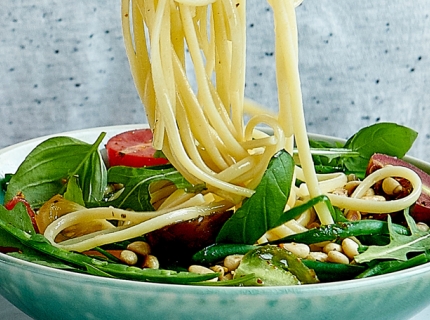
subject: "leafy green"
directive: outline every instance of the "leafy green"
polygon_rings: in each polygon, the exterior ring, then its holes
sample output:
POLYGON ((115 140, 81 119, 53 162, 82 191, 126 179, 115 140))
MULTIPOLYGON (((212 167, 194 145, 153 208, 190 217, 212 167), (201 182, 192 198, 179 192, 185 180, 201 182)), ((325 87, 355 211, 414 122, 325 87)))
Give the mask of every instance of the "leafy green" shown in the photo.
MULTIPOLYGON (((51 257, 49 260, 55 259, 71 265, 73 268, 81 267, 79 270, 87 272, 94 275, 114 277, 136 280, 180 284, 185 284, 208 280, 218 276, 218 273, 206 274, 199 274, 187 272, 178 272, 170 270, 156 269, 142 269, 121 264, 103 261, 81 254, 67 251, 52 245, 43 235, 26 232, 15 226, 11 223, 3 220, 3 211, 0 214, 0 228, 14 237, 24 245, 34 250, 51 257)), ((65 268, 64 263, 55 264, 51 262, 50 266, 55 267, 65 268)), ((38 260, 34 254, 32 260, 38 260)), ((7 210, 0 206, 1 210, 7 210)))
POLYGON ((224 225, 221 230, 216 239, 217 243, 231 243, 252 244, 256 242, 266 231, 278 226, 278 222, 283 212, 290 193, 291 186, 294 172, 294 163, 293 159, 286 151, 282 150, 275 155, 271 160, 262 178, 253 195, 244 201, 242 205, 224 225))
POLYGON ((67 181, 72 177, 76 175, 80 176, 80 184, 83 191, 85 200, 101 200, 106 186, 106 170, 98 150, 98 147, 102 140, 105 134, 103 132, 94 144, 92 145, 70 137, 56 137, 46 140, 33 149, 20 166, 17 171, 12 177, 9 183, 5 197, 6 202, 13 198, 16 194, 22 194, 32 207, 39 207, 54 195, 64 193, 67 181), (95 174, 98 178, 93 178, 95 174))
POLYGON ((76 203, 82 206, 85 206, 85 202, 83 198, 82 190, 79 185, 78 183, 78 179, 80 179, 76 176, 72 176, 69 180, 67 184, 67 188, 65 193, 64 194, 64 199, 75 202, 76 203))
POLYGON ((246 283, 246 285, 261 285, 268 286, 291 285, 297 285, 303 283, 315 283, 319 282, 314 272, 303 264, 293 253, 275 246, 263 246, 250 251, 244 256, 238 268, 236 269, 234 279, 250 274, 255 274, 256 278, 251 281, 246 283))
POLYGON ((378 123, 364 128, 360 130, 345 143, 344 148, 359 152, 360 156, 356 158, 350 158, 345 161, 346 168, 351 171, 359 171, 366 167, 371 156, 375 153, 381 153, 400 158, 403 158, 414 142, 418 134, 417 132, 407 127, 392 123, 378 123))
POLYGON ((14 252, 7 254, 19 259, 45 266, 54 268, 59 269, 73 271, 78 271, 80 270, 68 264, 62 262, 47 255, 40 254, 40 253, 29 248, 25 248, 19 252, 14 252))
POLYGON ((420 231, 417 227, 414 220, 405 209, 405 218, 411 232, 411 235, 403 235, 398 233, 394 230, 392 221, 390 216, 388 216, 388 225, 390 236, 390 244, 383 246, 369 246, 368 249, 354 258, 357 263, 362 263, 371 261, 377 259, 392 259, 404 261, 408 260, 407 254, 413 252, 426 252, 430 246, 430 232, 420 231))
POLYGON ((397 157, 402 158, 411 147, 417 136, 417 132, 407 127, 392 123, 379 123, 363 128, 347 140, 344 145, 322 141, 310 140, 311 152, 313 157, 315 168, 318 173, 327 173, 339 171, 353 172, 362 177, 367 167, 368 162, 371 156, 375 153, 381 153, 397 157))
MULTIPOLYGON (((6 223, 11 225, 21 230, 26 230, 30 235, 35 233, 33 225, 26 208, 24 204, 19 201, 12 210, 8 210, 4 207, 0 205, 0 216, 6 223)), ((0 246, 13 248, 22 249, 22 244, 14 237, 11 234, 0 228, 0 246)))
POLYGON ((124 185, 124 188, 116 199, 100 204, 106 206, 113 206, 119 208, 132 209, 136 211, 149 211, 154 210, 150 202, 149 185, 154 182, 162 180, 167 180, 172 182, 179 188, 185 189, 191 192, 199 190, 195 188, 202 188, 202 186, 194 186, 185 180, 185 178, 175 169, 170 167, 165 169, 149 168, 136 168, 121 166, 113 166, 108 171, 108 183, 119 183, 124 185))

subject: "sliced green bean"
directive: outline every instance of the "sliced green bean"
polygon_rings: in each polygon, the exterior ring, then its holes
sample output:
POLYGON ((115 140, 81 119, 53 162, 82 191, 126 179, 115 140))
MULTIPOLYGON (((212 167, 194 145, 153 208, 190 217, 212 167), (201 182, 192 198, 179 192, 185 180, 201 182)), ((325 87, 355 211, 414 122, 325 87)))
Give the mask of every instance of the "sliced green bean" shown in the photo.
POLYGON ((219 273, 203 274, 199 274, 188 272, 177 272, 172 270, 154 269, 142 269, 121 264, 98 260, 85 255, 68 251, 51 245, 43 235, 39 234, 31 235, 24 231, 0 219, 0 228, 6 231, 23 243, 24 245, 55 258, 69 263, 75 266, 79 266, 91 274, 98 275, 112 276, 125 279, 131 279, 141 281, 145 281, 178 284, 185 284, 208 280, 217 277, 219 273))
MULTIPOLYGON (((385 234, 389 234, 388 223, 384 221, 376 220, 372 220, 365 220, 346 222, 340 222, 335 224, 325 225, 311 229, 305 232, 292 235, 276 240, 268 242, 271 244, 277 244, 287 242, 295 242, 309 244, 317 243, 325 241, 332 241, 349 237, 354 236, 385 234)), ((396 232, 403 235, 409 235, 410 233, 407 228, 393 223, 393 227, 396 232)))
POLYGON ((374 265, 358 275, 356 278, 364 278, 379 275, 385 274, 409 268, 423 264, 429 262, 430 257, 428 253, 423 253, 416 256, 405 261, 396 260, 384 261, 379 262, 374 265))
POLYGON ((337 281, 348 280, 352 279, 364 271, 366 268, 365 266, 357 265, 345 264, 325 262, 309 260, 303 259, 302 262, 309 268, 314 270, 318 278, 322 282, 330 282, 337 281))
POLYGON ((254 245, 240 244, 214 244, 203 249, 199 251, 193 255, 192 260, 197 263, 206 264, 211 264, 223 260, 226 256, 236 254, 245 254, 256 247, 254 245))

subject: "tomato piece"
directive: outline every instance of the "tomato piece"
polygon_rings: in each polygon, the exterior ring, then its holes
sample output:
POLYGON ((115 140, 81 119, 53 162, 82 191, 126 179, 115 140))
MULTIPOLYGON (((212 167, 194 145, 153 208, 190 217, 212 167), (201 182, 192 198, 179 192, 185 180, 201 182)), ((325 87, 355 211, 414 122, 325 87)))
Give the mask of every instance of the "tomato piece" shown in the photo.
POLYGON ((20 202, 24 204, 26 208, 28 214, 30 218, 36 233, 40 233, 36 220, 36 216, 28 201, 23 198, 22 196, 16 195, 18 196, 15 196, 9 201, 4 205, 7 210, 12 210, 16 205, 16 204, 20 202))
POLYGON ((155 156, 156 150, 152 145, 153 135, 151 129, 136 129, 138 130, 127 131, 119 134, 111 138, 106 145, 107 155, 110 166, 116 166, 120 165, 134 167, 140 167, 162 165, 167 164, 168 160, 164 158, 155 156))

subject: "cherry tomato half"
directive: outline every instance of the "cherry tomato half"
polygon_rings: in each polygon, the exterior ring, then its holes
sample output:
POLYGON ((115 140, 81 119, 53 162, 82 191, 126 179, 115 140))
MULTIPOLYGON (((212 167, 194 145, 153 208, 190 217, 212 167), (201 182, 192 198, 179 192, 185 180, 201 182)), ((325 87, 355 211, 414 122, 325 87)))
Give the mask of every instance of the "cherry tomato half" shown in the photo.
POLYGON ((167 164, 168 160, 161 157, 155 157, 156 150, 152 146, 153 135, 151 129, 139 129, 121 133, 111 138, 106 145, 107 155, 110 166, 116 166, 120 165, 134 167, 139 167, 161 165, 167 164))

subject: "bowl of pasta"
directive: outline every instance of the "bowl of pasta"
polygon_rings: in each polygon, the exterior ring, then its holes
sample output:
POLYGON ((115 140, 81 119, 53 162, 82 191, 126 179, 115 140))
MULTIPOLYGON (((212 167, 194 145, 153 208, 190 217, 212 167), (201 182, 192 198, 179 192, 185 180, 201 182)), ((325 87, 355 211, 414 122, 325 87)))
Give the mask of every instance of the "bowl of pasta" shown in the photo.
MULTIPOLYGON (((15 244, 6 234, 8 229, 2 222, 0 264, 1 294, 21 310, 34 319, 74 319, 78 318, 95 319, 109 318, 148 319, 168 318, 179 319, 259 318, 292 319, 299 317, 341 319, 347 318, 360 319, 374 317, 390 319, 408 319, 429 305, 429 298, 430 264, 424 264, 385 274, 362 278, 351 276, 349 280, 335 279, 297 285, 285 285, 280 275, 274 275, 280 285, 260 274, 266 285, 257 285, 248 279, 241 283, 231 283, 226 286, 218 286, 216 282, 194 278, 188 281, 187 272, 180 271, 159 273, 142 279, 138 277, 137 267, 126 266, 132 277, 108 274, 113 270, 103 269, 104 259, 93 263, 94 270, 90 267, 80 269, 74 261, 74 257, 61 256, 64 252, 50 257, 46 255, 46 241, 32 235, 30 243, 16 235, 20 241, 20 251, 5 250, 15 244), (166 274, 171 278, 165 281, 166 274)), ((9 147, 0 151, 1 174, 16 173, 19 165, 35 147, 57 137, 51 136, 36 139, 9 147)), ((110 137, 122 132, 143 127, 132 125, 90 129, 66 133, 60 137, 68 137, 89 143, 96 141, 102 131, 107 133, 100 145, 104 145, 110 137)), ((341 140, 311 134, 311 139, 338 144, 341 140)), ((430 165, 412 158, 405 158, 428 172, 430 165)), ((342 273, 341 269, 332 272, 342 273)))
POLYGON ((122 0, 122 25, 126 51, 135 85, 146 111, 148 124, 87 129, 23 142, 0 151, 1 202, 0 215, 0 294, 34 319, 298 319, 408 319, 430 305, 430 239, 430 164, 405 156, 418 134, 414 130, 394 123, 379 123, 362 129, 346 141, 307 133, 305 123, 298 63, 298 38, 295 11, 301 0, 268 1, 273 13, 277 88, 279 105, 276 113, 245 97, 246 49, 246 2, 239 0, 122 0))

